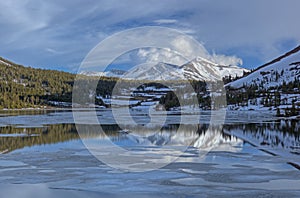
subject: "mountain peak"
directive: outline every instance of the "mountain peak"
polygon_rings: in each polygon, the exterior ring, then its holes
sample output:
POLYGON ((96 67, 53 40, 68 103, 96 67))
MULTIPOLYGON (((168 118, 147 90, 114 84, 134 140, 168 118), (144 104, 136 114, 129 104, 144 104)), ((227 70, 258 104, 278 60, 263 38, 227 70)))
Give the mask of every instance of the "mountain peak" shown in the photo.
POLYGON ((189 62, 198 62, 207 63, 212 65, 217 66, 218 64, 211 61, 202 57, 199 56, 197 57, 191 61, 189 62))
MULTIPOLYGON (((244 71, 249 71, 245 69, 238 67, 227 67, 221 66, 209 60, 202 57, 197 57, 192 60, 180 66, 173 64, 163 62, 159 62, 153 65, 147 64, 143 64, 138 66, 131 69, 123 75, 119 75, 118 77, 128 79, 151 80, 157 81, 178 80, 183 80, 190 79, 188 80, 211 81, 215 81, 222 80, 223 77, 231 75, 232 76, 242 76, 244 71)), ((110 76, 108 72, 103 75, 110 76)))

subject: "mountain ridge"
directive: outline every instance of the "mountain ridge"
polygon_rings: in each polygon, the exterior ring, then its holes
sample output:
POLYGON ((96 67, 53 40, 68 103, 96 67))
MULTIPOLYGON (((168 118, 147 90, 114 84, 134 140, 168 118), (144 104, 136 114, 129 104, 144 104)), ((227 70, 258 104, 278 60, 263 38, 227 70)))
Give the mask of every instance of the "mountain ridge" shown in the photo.
MULTIPOLYGON (((128 71, 124 72, 124 74, 116 75, 112 76, 131 80, 135 79, 144 80, 152 80, 156 81, 165 80, 185 80, 212 81, 218 81, 227 76, 238 77, 242 76, 245 72, 249 72, 249 70, 241 67, 236 66, 224 65, 220 65, 209 60, 205 59, 201 57, 197 57, 182 65, 178 65, 161 62, 154 65, 149 63, 145 63, 132 68, 128 71)), ((110 76, 110 70, 105 72, 90 72, 90 76, 110 76)), ((89 72, 84 72, 84 71, 79 74, 89 75, 89 72)))
POLYGON ((249 74, 225 85, 228 87, 237 88, 241 88, 244 86, 257 85, 261 88, 268 88, 272 87, 281 86, 286 83, 292 82, 296 79, 300 79, 300 44, 299 46, 280 56, 260 66, 254 70, 249 74))
POLYGON ((14 63, 3 58, 0 58, 0 109, 10 109, 33 108, 44 108, 44 106, 52 105, 49 102, 53 100, 62 102, 71 101, 71 93, 75 75, 70 73, 54 70, 38 69, 24 66, 14 63))
POLYGON ((253 70, 253 72, 258 70, 269 65, 273 64, 282 60, 282 59, 287 57, 294 53, 298 53, 296 52, 300 51, 300 45, 290 51, 280 56, 279 57, 272 60, 260 66, 253 70))

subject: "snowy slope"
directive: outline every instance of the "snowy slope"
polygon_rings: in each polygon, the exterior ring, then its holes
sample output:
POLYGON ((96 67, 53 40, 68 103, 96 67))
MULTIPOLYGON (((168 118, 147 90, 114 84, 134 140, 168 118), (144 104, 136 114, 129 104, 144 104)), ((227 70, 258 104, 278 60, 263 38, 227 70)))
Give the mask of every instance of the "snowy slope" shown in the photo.
POLYGON ((183 71, 177 66, 175 65, 164 63, 159 63, 153 66, 148 64, 144 64, 137 67, 135 67, 127 72, 123 77, 123 78, 130 79, 149 80, 173 80, 184 79, 183 71))
POLYGON ((229 75, 233 77, 239 76, 237 77, 243 76, 244 72, 249 72, 249 70, 247 69, 236 66, 227 66, 217 65, 217 66, 222 77, 229 76, 229 75))
POLYGON ((295 78, 300 79, 300 45, 298 47, 287 53, 260 67, 247 76, 227 84, 226 86, 230 86, 235 88, 239 88, 245 85, 255 84, 259 85, 263 85, 264 88, 274 87, 275 86, 282 85, 284 81, 287 83, 293 81, 295 78))
POLYGON ((12 66, 12 64, 4 59, 3 60, 0 56, 0 64, 7 65, 8 66, 12 66))
POLYGON ((244 71, 248 73, 249 70, 236 66, 229 66, 219 65, 203 58, 199 57, 198 57, 193 60, 181 66, 182 67, 184 71, 184 75, 189 79, 191 79, 203 81, 212 81, 221 80, 223 77, 231 75, 232 76, 242 76, 244 71))
POLYGON ((203 81, 214 81, 221 80, 221 78, 222 78, 219 70, 218 69, 217 64, 214 63, 202 58, 198 57, 197 58, 187 63, 180 67, 183 69, 185 77, 189 79, 191 79, 203 81))
POLYGON ((104 75, 108 77, 118 77, 119 78, 123 76, 126 72, 127 71, 116 69, 112 69, 110 70, 105 72, 104 75))

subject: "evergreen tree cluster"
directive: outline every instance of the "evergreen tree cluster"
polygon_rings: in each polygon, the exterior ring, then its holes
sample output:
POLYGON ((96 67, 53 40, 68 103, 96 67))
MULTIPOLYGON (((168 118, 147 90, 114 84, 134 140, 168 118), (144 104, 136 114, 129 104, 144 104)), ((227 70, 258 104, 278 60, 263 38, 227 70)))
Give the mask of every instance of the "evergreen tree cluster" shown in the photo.
POLYGON ((51 70, 35 69, 30 67, 26 67, 9 62, 9 64, 5 64, 4 62, 0 62, 0 109, 5 108, 13 109, 16 108, 21 108, 36 107, 42 105, 48 105, 47 101, 53 100, 58 101, 71 101, 71 97, 72 87, 74 80, 75 75, 69 73, 58 71, 51 70))

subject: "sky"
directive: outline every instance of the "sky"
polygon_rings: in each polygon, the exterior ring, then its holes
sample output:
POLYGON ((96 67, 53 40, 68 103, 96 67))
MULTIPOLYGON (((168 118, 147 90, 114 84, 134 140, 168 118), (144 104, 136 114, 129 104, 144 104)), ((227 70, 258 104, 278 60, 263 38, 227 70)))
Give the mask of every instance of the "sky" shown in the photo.
MULTIPOLYGON (((300 42, 300 29, 298 20, 299 16, 300 1, 296 0, 253 0, 249 1, 235 0, 149 0, 145 1, 135 0, 68 0, 64 1, 58 0, 14 0, 12 1, 0 1, 0 56, 26 66, 49 69, 56 69, 71 72, 76 72, 81 63, 89 52, 100 42, 113 34, 132 28, 147 26, 160 26, 176 29, 196 39, 217 62, 229 62, 249 69, 254 68, 298 46, 300 42)), ((135 52, 142 58, 148 53, 145 48, 135 52)))

